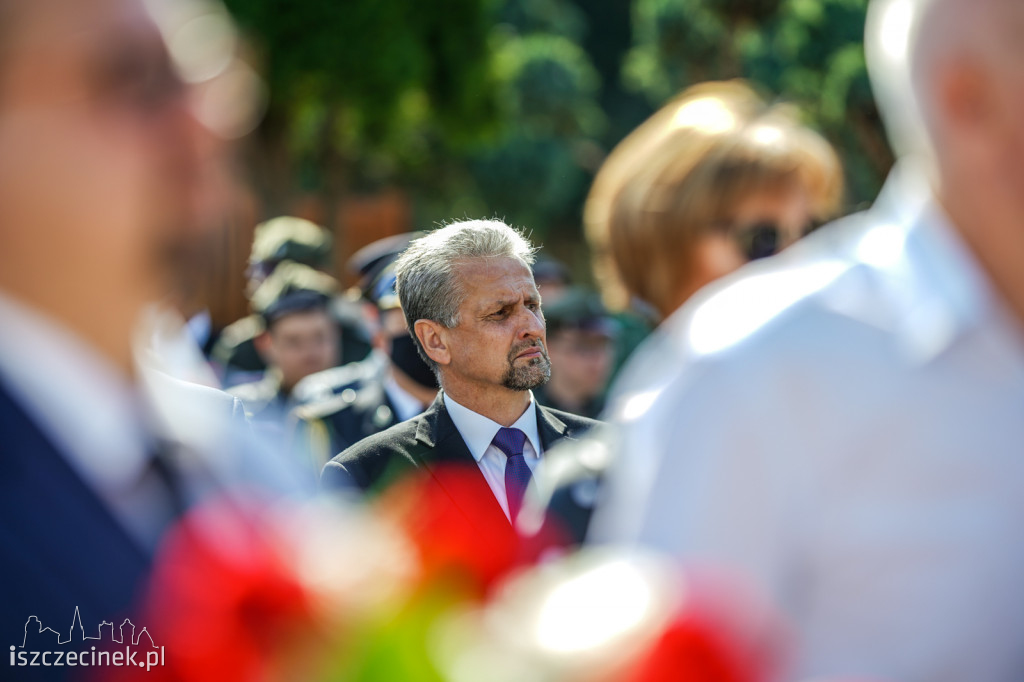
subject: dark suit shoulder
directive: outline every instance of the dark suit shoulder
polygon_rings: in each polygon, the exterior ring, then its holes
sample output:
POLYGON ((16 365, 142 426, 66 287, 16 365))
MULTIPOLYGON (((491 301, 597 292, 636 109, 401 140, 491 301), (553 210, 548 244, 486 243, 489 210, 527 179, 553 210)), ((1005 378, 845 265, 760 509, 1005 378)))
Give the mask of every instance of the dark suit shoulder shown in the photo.
POLYGON ((332 461, 344 463, 409 452, 416 449, 420 446, 416 438, 416 434, 420 418, 415 418, 398 424, 361 440, 337 455, 332 461))
POLYGON ((417 453, 427 447, 417 441, 416 434, 421 419, 417 417, 360 440, 337 455, 326 464, 320 479, 325 488, 336 487, 335 483, 347 480, 365 491, 373 491, 381 489, 399 475, 418 468, 417 453))
POLYGON ((549 407, 538 405, 540 411, 559 420, 565 424, 573 435, 577 434, 581 434, 601 424, 600 421, 549 407))

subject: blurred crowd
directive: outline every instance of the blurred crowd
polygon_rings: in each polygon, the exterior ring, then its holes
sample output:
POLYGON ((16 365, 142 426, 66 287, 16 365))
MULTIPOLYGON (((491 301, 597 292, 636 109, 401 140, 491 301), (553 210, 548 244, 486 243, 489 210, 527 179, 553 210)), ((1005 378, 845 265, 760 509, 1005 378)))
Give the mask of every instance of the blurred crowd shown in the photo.
POLYGON ((221 329, 190 295, 233 198, 232 122, 251 113, 237 84, 230 20, 220 5, 139 0, 0 0, 0 537, 0 636, 11 649, 2 679, 119 679, 151 671, 29 663, 32 647, 64 645, 63 625, 146 620, 152 643, 168 642, 155 675, 177 680, 851 680, 1013 682, 1024 678, 1024 457, 1024 118, 1024 8, 1011 0, 872 0, 864 39, 872 84, 900 161, 871 209, 844 217, 842 160, 794 107, 770 103, 743 81, 697 83, 669 101, 606 155, 585 202, 583 227, 594 275, 586 278, 530 241, 528 227, 470 218, 387 236, 339 259, 331 231, 299 216, 276 216, 255 226, 244 286, 251 314, 221 329))

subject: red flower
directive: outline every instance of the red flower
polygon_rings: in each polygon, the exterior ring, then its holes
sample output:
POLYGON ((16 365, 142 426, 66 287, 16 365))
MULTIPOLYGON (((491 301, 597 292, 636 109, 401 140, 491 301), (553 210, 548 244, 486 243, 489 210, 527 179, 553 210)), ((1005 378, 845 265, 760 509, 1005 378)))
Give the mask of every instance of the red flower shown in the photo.
POLYGON ((395 519, 415 545, 421 564, 421 582, 427 584, 447 581, 477 597, 483 597, 498 580, 514 569, 529 563, 526 547, 503 514, 492 493, 477 468, 454 465, 408 477, 389 488, 377 501, 377 507, 385 515, 395 519))
POLYGON ((165 648, 167 666, 146 673, 145 680, 186 680, 190 682, 270 679, 291 647, 300 646, 316 632, 311 600, 286 559, 286 549, 274 531, 274 526, 231 503, 220 503, 195 510, 168 534, 155 567, 147 604, 147 622, 155 640, 165 648))
POLYGON ((692 682, 767 682, 780 679, 788 662, 790 648, 789 633, 782 621, 766 603, 744 584, 723 571, 691 571, 686 572, 684 597, 676 614, 648 649, 643 653, 627 678, 628 682, 670 682, 682 679, 692 682))

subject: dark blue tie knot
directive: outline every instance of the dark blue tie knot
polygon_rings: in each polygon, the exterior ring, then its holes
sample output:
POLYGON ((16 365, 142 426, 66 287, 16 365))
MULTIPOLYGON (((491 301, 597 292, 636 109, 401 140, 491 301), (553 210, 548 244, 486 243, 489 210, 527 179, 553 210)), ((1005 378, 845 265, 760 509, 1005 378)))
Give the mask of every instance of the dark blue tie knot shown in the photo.
POLYGON ((506 497, 510 520, 515 523, 522 505, 526 490, 531 479, 531 471, 524 457, 523 452, 526 439, 525 433, 518 428, 499 428, 499 430, 491 442, 506 455, 505 479, 506 497))
POLYGON ((523 454, 526 439, 526 435, 521 429, 501 427, 491 442, 508 457, 511 457, 523 454))

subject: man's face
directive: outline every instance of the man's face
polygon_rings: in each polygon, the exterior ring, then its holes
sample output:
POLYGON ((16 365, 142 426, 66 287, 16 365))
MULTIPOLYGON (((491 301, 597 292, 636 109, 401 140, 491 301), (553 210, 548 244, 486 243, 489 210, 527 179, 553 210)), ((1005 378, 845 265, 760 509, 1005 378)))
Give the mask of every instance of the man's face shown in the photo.
POLYGON ((546 349, 545 326, 541 308, 541 300, 530 269, 518 260, 510 258, 486 258, 465 261, 456 265, 456 271, 466 296, 459 309, 459 325, 446 331, 446 340, 451 353, 451 362, 441 370, 447 375, 485 389, 502 388, 515 391, 525 391, 544 384, 550 376, 550 363, 546 349))
POLYGON ((997 5, 998 12, 993 17, 1000 47, 993 58, 993 69, 994 77, 990 79, 990 92, 994 101, 991 119, 986 122, 997 158, 998 173, 1009 183, 1016 198, 1019 210, 1018 217, 1024 214, 1024 46, 1019 39, 1024 28, 1024 9, 1017 2, 1004 2, 997 5))
POLYGON ((189 264, 202 240, 206 214, 215 203, 209 191, 221 180, 217 142, 193 116, 191 94, 174 72, 163 39, 141 0, 34 0, 15 4, 16 22, 0 56, 0 222, 3 238, 29 260, 54 263, 55 276, 84 274, 57 269, 65 263, 91 262, 97 276, 133 283, 147 295, 160 294, 184 264, 189 264))
POLYGON ((548 347, 557 381, 568 389, 575 395, 590 399, 599 395, 604 389, 611 368, 614 352, 612 340, 607 334, 583 329, 566 328, 552 334, 548 347))
POLYGON ((267 356, 268 363, 280 371, 282 378, 282 387, 288 392, 299 381, 309 375, 335 366, 338 356, 338 337, 336 325, 325 311, 310 311, 289 314, 276 321, 269 332, 263 350, 267 356))

